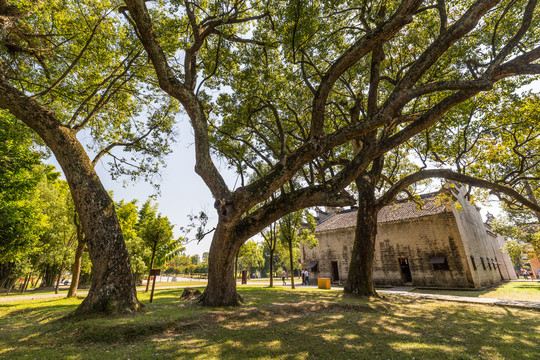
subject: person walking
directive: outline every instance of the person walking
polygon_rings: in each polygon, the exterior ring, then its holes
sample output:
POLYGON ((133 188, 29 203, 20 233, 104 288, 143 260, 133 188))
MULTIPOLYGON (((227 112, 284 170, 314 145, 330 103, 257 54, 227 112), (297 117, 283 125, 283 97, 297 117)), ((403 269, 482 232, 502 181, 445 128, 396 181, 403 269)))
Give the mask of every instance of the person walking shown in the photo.
POLYGON ((305 285, 305 271, 303 268, 301 271, 302 283, 302 285, 305 285))
POLYGON ((309 282, 309 274, 307 268, 305 271, 305 285, 310 285, 309 282))
POLYGON ((286 272, 284 268, 281 274, 282 279, 283 283, 282 285, 286 285, 286 281, 285 280, 287 276, 287 273, 286 272))

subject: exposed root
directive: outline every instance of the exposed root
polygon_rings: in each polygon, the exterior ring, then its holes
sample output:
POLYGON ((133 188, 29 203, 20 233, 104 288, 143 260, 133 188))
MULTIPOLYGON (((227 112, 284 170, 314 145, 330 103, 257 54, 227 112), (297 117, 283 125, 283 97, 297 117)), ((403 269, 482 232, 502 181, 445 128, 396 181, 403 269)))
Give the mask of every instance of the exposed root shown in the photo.
POLYGON ((241 306, 245 302, 243 297, 239 293, 235 291, 234 295, 229 299, 225 299, 221 297, 216 297, 209 295, 206 290, 197 300, 200 305, 212 307, 221 307, 226 306, 224 307, 234 306, 232 307, 241 306))
POLYGON ((202 294, 200 290, 191 288, 185 288, 180 298, 182 301, 194 300, 198 299, 201 295, 202 294))
POLYGON ((72 321, 77 321, 89 318, 93 318, 117 316, 131 316, 145 308, 145 305, 139 301, 136 297, 130 300, 119 301, 113 298, 105 299, 104 298, 98 299, 95 297, 91 297, 87 296, 79 306, 71 313, 65 316, 64 319, 72 321))

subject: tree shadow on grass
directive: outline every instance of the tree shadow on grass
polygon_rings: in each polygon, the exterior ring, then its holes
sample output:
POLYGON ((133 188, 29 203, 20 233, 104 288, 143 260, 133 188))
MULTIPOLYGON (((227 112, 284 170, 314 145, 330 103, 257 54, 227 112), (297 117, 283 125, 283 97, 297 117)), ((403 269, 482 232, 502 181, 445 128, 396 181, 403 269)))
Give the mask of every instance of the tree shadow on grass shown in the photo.
POLYGON ((306 312, 255 312, 253 317, 241 317, 241 321, 234 321, 230 318, 222 318, 214 323, 204 332, 193 333, 180 340, 172 332, 169 339, 162 342, 161 350, 179 359, 214 357, 221 359, 237 358, 240 352, 243 358, 293 358, 350 359, 399 358, 507 358, 534 359, 538 351, 533 330, 536 326, 522 327, 526 324, 515 310, 503 309, 491 313, 487 316, 476 316, 474 307, 447 305, 434 308, 428 313, 422 310, 412 311, 402 304, 389 302, 381 309, 330 306, 306 312))
MULTIPOLYGON (((157 303, 146 312, 130 318, 92 319, 76 323, 39 322, 43 317, 54 316, 68 312, 77 305, 48 304, 25 311, 15 310, 9 314, 10 324, 18 326, 0 341, 0 348, 9 349, 0 354, 9 358, 79 358, 83 353, 85 358, 103 357, 102 351, 107 351, 107 358, 143 359, 147 358, 178 359, 210 358, 225 359, 254 358, 277 359, 331 359, 413 358, 506 358, 535 359, 539 351, 537 335, 534 331, 540 324, 540 313, 515 309, 394 297, 370 302, 341 297, 338 293, 320 292, 294 292, 282 290, 269 293, 263 289, 250 289, 242 292, 252 300, 244 307, 215 309, 201 307, 179 306, 180 289, 168 289, 159 295, 158 299, 169 299, 169 302, 157 303), (39 324, 23 327, 26 319, 39 324)), ((0 318, 0 328, 5 329, 6 319, 0 318)))

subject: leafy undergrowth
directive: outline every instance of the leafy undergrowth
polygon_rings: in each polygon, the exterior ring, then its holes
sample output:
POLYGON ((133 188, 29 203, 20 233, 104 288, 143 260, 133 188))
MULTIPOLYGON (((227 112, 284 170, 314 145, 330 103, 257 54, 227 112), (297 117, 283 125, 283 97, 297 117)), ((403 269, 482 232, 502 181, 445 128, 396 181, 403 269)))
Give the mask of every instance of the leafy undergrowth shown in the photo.
POLYGON ((58 319, 75 309, 82 299, 54 299, 6 304, 0 304, 0 358, 11 359, 27 358, 52 359, 344 359, 431 359, 435 358, 476 359, 538 359, 540 352, 540 311, 393 297, 381 299, 359 299, 342 296, 339 291, 324 291, 316 289, 251 288, 243 287, 241 293, 246 301, 244 306, 236 308, 206 308, 179 301, 183 289, 167 289, 157 290, 152 304, 148 304, 148 294, 139 294, 140 299, 148 305, 143 312, 131 317, 97 318, 74 322, 58 319))
POLYGON ((510 300, 529 301, 540 302, 540 282, 536 281, 514 281, 498 285, 498 286, 482 290, 467 290, 463 291, 455 290, 441 290, 419 289, 412 290, 413 292, 418 293, 450 295, 470 297, 490 298, 494 298, 510 300))

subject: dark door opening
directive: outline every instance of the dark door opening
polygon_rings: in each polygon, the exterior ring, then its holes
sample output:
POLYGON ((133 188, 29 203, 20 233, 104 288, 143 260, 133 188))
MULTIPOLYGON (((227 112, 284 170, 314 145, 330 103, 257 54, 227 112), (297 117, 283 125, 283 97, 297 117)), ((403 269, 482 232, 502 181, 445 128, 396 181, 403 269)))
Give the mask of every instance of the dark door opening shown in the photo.
POLYGON ((406 283, 411 283, 412 281, 411 271, 410 270, 408 258, 399 258, 400 267, 401 267, 402 278, 405 284, 406 283))
POLYGON ((338 268, 338 264, 336 261, 332 261, 331 264, 331 274, 332 282, 339 282, 339 275, 338 268))

